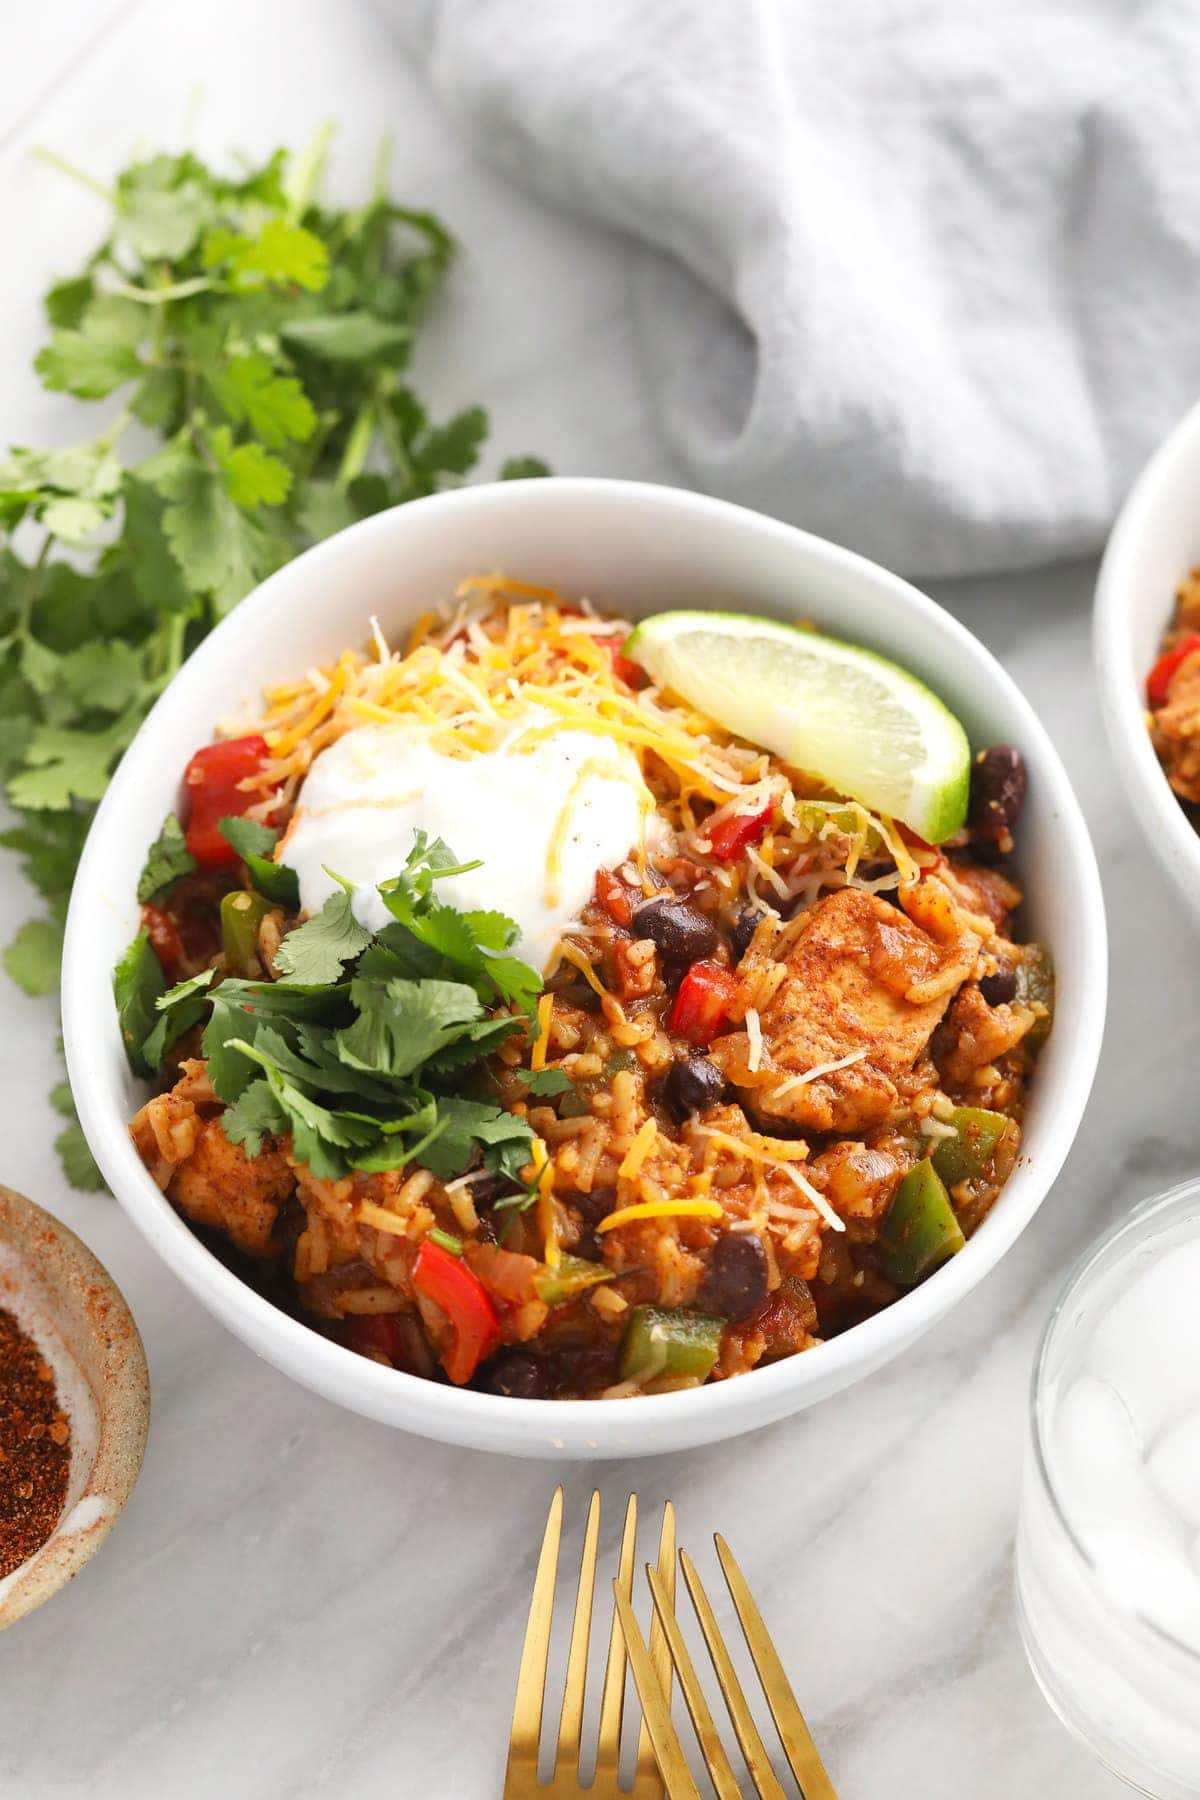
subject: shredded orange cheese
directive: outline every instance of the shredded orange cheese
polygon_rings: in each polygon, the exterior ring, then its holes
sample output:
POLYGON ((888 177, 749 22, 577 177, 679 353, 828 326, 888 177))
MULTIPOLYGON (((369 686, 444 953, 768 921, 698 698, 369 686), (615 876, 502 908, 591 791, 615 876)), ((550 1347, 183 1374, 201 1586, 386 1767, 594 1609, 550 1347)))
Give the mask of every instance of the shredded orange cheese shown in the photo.
POLYGON ((719 1219, 723 1217, 723 1208, 717 1201, 703 1199, 686 1199, 670 1200, 664 1199, 633 1204, 617 1209, 600 1221, 596 1228, 597 1232, 603 1234, 624 1224, 638 1220, 674 1216, 719 1219))
POLYGON ((538 1033, 532 1047, 530 1067, 533 1072, 545 1069, 551 1022, 554 1006, 554 998, 552 993, 547 992, 542 995, 537 1004, 538 1033))
POLYGON ((651 1115, 642 1124, 618 1168, 618 1179, 631 1179, 636 1176, 649 1154, 654 1144, 658 1129, 656 1119, 651 1115))

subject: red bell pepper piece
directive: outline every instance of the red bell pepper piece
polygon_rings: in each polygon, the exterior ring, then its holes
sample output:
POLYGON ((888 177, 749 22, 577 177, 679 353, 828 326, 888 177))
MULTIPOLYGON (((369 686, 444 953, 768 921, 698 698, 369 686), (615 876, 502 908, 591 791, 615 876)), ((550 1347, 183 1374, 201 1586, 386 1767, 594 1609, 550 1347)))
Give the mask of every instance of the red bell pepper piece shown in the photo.
POLYGON ((156 955, 167 979, 172 982, 178 980, 184 958, 184 949, 180 932, 175 920, 169 913, 151 903, 142 907, 142 922, 148 933, 150 944, 156 955))
POLYGON ((1161 708, 1168 703, 1170 682, 1185 659, 1200 648, 1200 634, 1188 633, 1176 646, 1159 657, 1147 677, 1146 690, 1148 704, 1153 709, 1161 708))
POLYGON ((629 926, 632 918, 632 903, 629 891, 619 879, 608 871, 602 870, 597 873, 595 884, 595 894, 597 902, 619 926, 629 926))
POLYGON ((733 814, 718 823, 707 835, 712 855, 719 861, 732 861, 742 854, 748 846, 761 840, 774 810, 773 800, 759 812, 752 814, 733 814))
POLYGON ((630 686, 637 687, 641 685, 644 679, 644 672, 639 664, 621 654, 621 647, 626 640, 623 636, 609 639, 596 639, 598 646, 606 650, 609 656, 614 676, 630 686))
POLYGON ((739 984, 735 972, 716 961, 702 960, 691 965, 681 983, 668 1019, 668 1029, 695 1044, 707 1044, 720 1033, 739 984))
POLYGON ((189 800, 189 814, 186 832, 187 848, 202 868, 228 867, 238 863, 238 854, 219 831, 219 823, 224 817, 243 816, 256 797, 240 788, 240 783, 260 769, 268 757, 268 747, 263 737, 252 735, 207 745, 194 754, 187 765, 184 778, 189 800))
POLYGON ((427 1238, 422 1241, 413 1270, 414 1285, 445 1314, 451 1328, 451 1343, 441 1354, 442 1363, 451 1381, 457 1385, 465 1384, 499 1341, 499 1322, 492 1300, 478 1279, 461 1260, 427 1238))

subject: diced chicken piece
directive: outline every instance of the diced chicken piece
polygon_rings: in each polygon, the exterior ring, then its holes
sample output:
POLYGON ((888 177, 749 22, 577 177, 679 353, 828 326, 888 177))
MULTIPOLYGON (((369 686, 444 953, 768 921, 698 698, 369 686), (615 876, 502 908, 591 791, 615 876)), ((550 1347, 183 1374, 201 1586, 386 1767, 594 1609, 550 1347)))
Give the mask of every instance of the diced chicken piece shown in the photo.
POLYGON ((1036 1016, 1028 1006, 1004 1004, 990 1007, 976 985, 961 990, 952 1003, 938 1041, 938 1060, 946 1080, 953 1085, 965 1085, 976 1071, 994 1063, 1016 1045, 1032 1027, 1036 1016))
POLYGON ((191 1221, 220 1231, 240 1250, 253 1257, 268 1257, 275 1249, 275 1231, 280 1209, 294 1188, 295 1177, 282 1151, 266 1147, 253 1159, 226 1138, 218 1118, 197 1119, 193 1151, 175 1168, 166 1189, 170 1199, 191 1221))
POLYGON ((173 1094, 157 1096, 142 1107, 131 1122, 130 1131, 137 1152, 159 1187, 165 1190, 179 1165, 191 1155, 195 1147, 201 1120, 192 1101, 173 1094))
POLYGON ((822 900, 806 916, 806 926, 787 956, 787 975, 760 1016, 763 1047, 758 1069, 751 1069, 748 1034, 738 1033, 717 1041, 710 1052, 762 1122, 785 1122, 812 1132, 856 1132, 884 1120, 897 1098, 896 1079, 912 1068, 945 1011, 951 995, 972 970, 980 944, 950 894, 936 882, 925 881, 905 891, 903 902, 917 923, 877 896, 847 888, 822 900), (857 1060, 809 1080, 809 1072, 852 1056, 857 1060))
POLYGON ((248 1256, 272 1256, 279 1210, 296 1184, 283 1151, 265 1147, 259 1156, 250 1157, 226 1137, 218 1118, 204 1118, 191 1101, 174 1094, 161 1094, 143 1106, 130 1128, 138 1155, 178 1209, 201 1226, 212 1226, 248 1256))

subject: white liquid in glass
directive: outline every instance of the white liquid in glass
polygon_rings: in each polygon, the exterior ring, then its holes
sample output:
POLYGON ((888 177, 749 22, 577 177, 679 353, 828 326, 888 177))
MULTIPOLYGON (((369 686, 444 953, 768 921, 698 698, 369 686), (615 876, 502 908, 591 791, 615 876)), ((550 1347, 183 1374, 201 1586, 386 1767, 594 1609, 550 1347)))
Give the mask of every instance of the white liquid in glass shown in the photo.
POLYGON ((1025 1640, 1034 1670, 1055 1707, 1116 1771, 1147 1793, 1171 1798, 1200 1794, 1200 1203, 1191 1189, 1148 1207, 1101 1249, 1067 1293, 1046 1339, 1035 1406, 1035 1446, 1026 1469, 1018 1547, 1018 1586, 1025 1640))

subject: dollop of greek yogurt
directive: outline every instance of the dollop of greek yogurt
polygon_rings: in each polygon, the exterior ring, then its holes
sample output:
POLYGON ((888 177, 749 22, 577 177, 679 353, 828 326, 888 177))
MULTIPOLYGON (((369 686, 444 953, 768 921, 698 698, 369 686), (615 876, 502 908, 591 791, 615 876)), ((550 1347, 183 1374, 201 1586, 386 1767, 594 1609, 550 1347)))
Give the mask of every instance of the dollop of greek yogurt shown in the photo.
POLYGON ((330 871, 354 884, 354 914, 373 931, 391 922, 377 885, 401 872, 417 829, 444 840, 459 858, 481 866, 438 881, 438 896, 460 910, 497 909, 515 920, 521 933, 514 952, 542 972, 563 932, 590 900, 597 871, 622 862, 643 837, 654 803, 631 749, 613 738, 557 724, 554 715, 530 709, 487 750, 455 753, 438 746, 421 722, 366 725, 345 734, 316 758, 304 782, 290 829, 277 855, 298 875, 302 907, 317 912, 337 886, 330 871))

